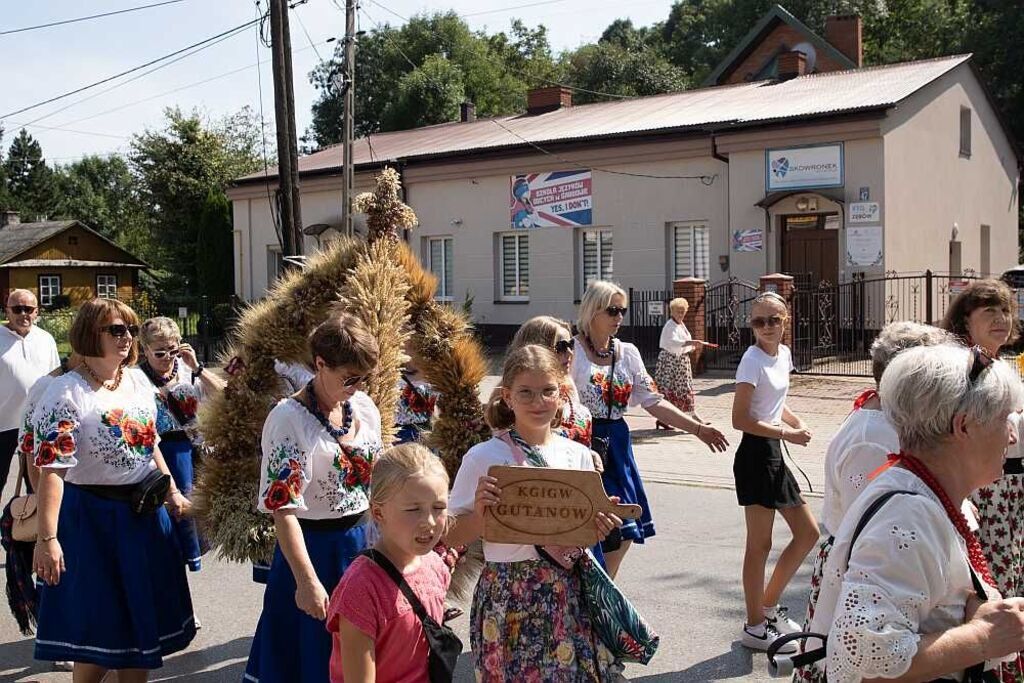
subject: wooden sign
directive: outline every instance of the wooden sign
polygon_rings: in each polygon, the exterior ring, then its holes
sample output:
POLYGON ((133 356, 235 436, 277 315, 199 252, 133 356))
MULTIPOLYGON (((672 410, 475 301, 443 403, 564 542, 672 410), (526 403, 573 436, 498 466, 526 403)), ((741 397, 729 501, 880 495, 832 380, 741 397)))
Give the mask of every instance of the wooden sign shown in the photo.
POLYGON ((502 491, 500 504, 488 507, 485 517, 483 538, 489 542, 539 545, 592 546, 599 540, 594 518, 601 512, 614 514, 624 519, 635 519, 640 517, 642 510, 639 505, 618 505, 610 501, 603 487, 600 473, 589 471, 526 467, 492 466, 487 473, 498 480, 497 485, 502 491))

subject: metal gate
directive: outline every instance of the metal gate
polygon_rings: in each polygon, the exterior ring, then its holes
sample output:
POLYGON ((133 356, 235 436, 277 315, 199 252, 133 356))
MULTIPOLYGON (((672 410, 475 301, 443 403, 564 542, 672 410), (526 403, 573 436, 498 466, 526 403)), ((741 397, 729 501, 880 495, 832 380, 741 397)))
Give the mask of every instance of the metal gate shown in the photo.
POLYGON ((630 288, 628 293, 629 305, 629 317, 627 323, 621 328, 619 337, 637 346, 644 361, 652 369, 658 357, 661 331, 669 315, 669 302, 673 297, 672 292, 663 290, 638 290, 630 288))
POLYGON ((737 367, 744 352, 754 341, 748 321, 752 302, 759 293, 758 285, 735 277, 706 288, 704 301, 706 341, 717 344, 719 348, 708 348, 703 351, 702 361, 706 369, 733 370, 737 367))

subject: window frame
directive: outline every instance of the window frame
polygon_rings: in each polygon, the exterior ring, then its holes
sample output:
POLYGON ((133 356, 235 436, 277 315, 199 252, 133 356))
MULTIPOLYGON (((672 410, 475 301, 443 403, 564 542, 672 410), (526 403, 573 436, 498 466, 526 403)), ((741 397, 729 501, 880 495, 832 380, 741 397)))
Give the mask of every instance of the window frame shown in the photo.
MULTIPOLYGON (((106 273, 97 273, 95 276, 95 290, 97 298, 117 299, 118 282, 116 274, 106 273), (101 294, 101 286, 100 279, 102 278, 112 278, 113 282, 113 295, 101 294)), ((108 288, 112 285, 105 283, 103 288, 108 288)))
POLYGON ((497 294, 497 300, 505 302, 529 302, 530 274, 530 267, 529 258, 530 252, 529 235, 528 231, 518 230, 520 231, 508 231, 497 233, 497 261, 498 265, 497 294), (515 270, 514 278, 516 283, 515 287, 517 294, 505 294, 505 259, 504 240, 509 237, 514 238, 515 244, 514 266, 515 270), (526 242, 526 259, 525 264, 521 263, 521 239, 526 242), (526 278, 526 294, 522 293, 522 277, 524 266, 526 278))
POLYGON ((966 158, 970 158, 972 154, 972 135, 973 119, 972 108, 961 105, 959 119, 959 156, 966 158))
POLYGON ((615 247, 614 230, 610 227, 587 227, 578 230, 577 239, 578 243, 576 252, 578 261, 578 274, 577 285, 579 289, 579 299, 587 289, 589 283, 587 281, 585 255, 587 234, 599 234, 597 242, 598 249, 596 257, 597 263, 597 280, 612 280, 614 276, 614 259, 615 247), (602 272, 603 240, 601 236, 605 233, 608 233, 610 250, 609 267, 609 273, 602 272))
POLYGON ((454 239, 452 235, 437 235, 424 237, 425 244, 427 268, 438 280, 438 287, 434 298, 438 301, 450 302, 454 301, 454 294, 449 290, 454 289, 454 239), (441 242, 441 262, 439 270, 434 269, 432 245, 435 241, 441 242), (450 282, 445 283, 445 277, 450 265, 451 273, 450 282), (449 247, 446 254, 446 243, 449 247))
POLYGON ((267 264, 267 286, 269 287, 275 283, 284 273, 285 269, 285 264, 283 250, 279 244, 268 244, 266 248, 267 264), (270 257, 274 254, 276 267, 277 272, 272 272, 270 257))
POLYGON ((53 298, 63 295, 62 277, 60 274, 46 273, 37 275, 38 302, 40 307, 48 307, 54 305, 53 298), (43 292, 43 282, 52 278, 56 280, 56 293, 49 294, 50 300, 46 301, 46 297, 43 292))
POLYGON ((711 234, 708 221, 695 220, 674 222, 670 224, 671 256, 671 266, 672 280, 683 278, 698 278, 707 281, 711 278, 710 245, 711 234), (679 272, 678 243, 678 232, 681 229, 691 230, 690 245, 690 262, 691 270, 690 274, 683 274, 679 272), (696 252, 696 241, 695 237, 697 228, 701 229, 703 233, 703 245, 704 249, 703 262, 705 271, 703 275, 699 274, 698 267, 701 260, 696 252))

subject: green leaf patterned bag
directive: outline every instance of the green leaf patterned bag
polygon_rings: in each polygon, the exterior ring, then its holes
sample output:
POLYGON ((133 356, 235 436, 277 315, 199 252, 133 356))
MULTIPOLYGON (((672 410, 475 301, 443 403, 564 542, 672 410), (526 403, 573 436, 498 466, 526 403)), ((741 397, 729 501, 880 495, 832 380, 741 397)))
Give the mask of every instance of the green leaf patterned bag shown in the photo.
POLYGON ((588 549, 577 563, 583 597, 591 618, 594 633, 617 660, 648 664, 658 648, 660 638, 615 584, 588 549))

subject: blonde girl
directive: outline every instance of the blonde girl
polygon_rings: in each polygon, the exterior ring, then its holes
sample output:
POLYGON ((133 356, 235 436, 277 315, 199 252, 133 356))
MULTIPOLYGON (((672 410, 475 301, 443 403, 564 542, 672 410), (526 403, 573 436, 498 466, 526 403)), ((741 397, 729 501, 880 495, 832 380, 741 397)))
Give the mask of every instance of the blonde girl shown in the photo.
MULTIPOLYGON (((609 665, 599 656, 590 617, 582 601, 578 573, 541 558, 533 545, 500 544, 483 541, 485 564, 475 592, 471 614, 471 640, 478 683, 533 680, 544 681, 610 681, 609 665)), ((452 489, 450 505, 456 520, 445 541, 450 546, 465 545, 482 536, 484 510, 500 500, 500 492, 487 472, 491 466, 541 463, 545 466, 564 469, 593 470, 589 448, 558 435, 551 427, 558 424, 561 403, 559 387, 564 380, 564 367, 549 348, 529 344, 510 353, 505 360, 501 385, 489 400, 485 415, 494 430, 509 430, 471 448, 464 457, 452 489)), ((616 516, 600 514, 595 522, 601 539, 622 523, 616 516)))
MULTIPOLYGON (((408 443, 386 450, 373 466, 370 511, 380 531, 380 539, 373 548, 400 572, 430 616, 438 623, 443 622, 445 598, 451 575, 441 558, 431 550, 441 538, 447 525, 449 479, 441 460, 420 444, 408 443)), ((361 555, 349 567, 332 593, 326 627, 334 634, 330 668, 331 683, 359 683, 377 681, 401 681, 411 683, 427 683, 429 649, 422 623, 393 580, 376 560, 361 555)))
MULTIPOLYGON (((741 634, 741 642, 748 647, 765 651, 780 634, 800 631, 798 624, 787 616, 786 609, 778 605, 782 592, 818 539, 818 528, 810 509, 801 497, 798 484, 783 460, 782 441, 804 446, 811 440, 811 430, 786 404, 790 374, 793 368, 790 349, 782 343, 788 312, 785 301, 777 293, 767 292, 756 297, 751 307, 750 324, 757 342, 745 352, 737 370, 732 419, 734 428, 744 433, 733 466, 738 503, 744 507, 747 536, 742 573, 747 615, 741 634), (768 584, 764 582, 766 566, 772 543, 772 532, 776 511, 782 514, 794 537, 780 555, 768 584)), ((788 643, 780 652, 794 652, 796 647, 788 643)))

